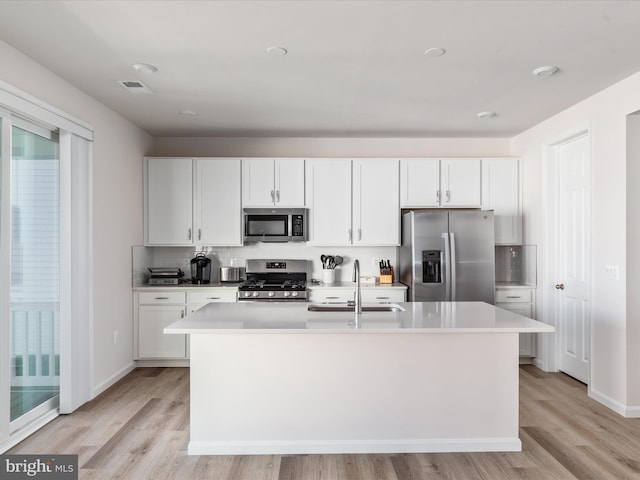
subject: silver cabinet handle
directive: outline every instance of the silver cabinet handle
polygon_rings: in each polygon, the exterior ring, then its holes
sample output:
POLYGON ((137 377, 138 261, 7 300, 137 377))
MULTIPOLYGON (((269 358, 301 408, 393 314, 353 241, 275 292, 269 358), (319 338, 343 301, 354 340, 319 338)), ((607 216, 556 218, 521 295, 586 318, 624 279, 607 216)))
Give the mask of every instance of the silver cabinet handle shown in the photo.
POLYGON ((278 190, 276 190, 276 202, 279 203, 280 201, 280 191, 278 190))
POLYGON ((449 202, 450 200, 450 190, 446 190, 446 202, 449 202))
POLYGON ((564 284, 560 283, 562 284, 557 284, 556 283, 555 288, 559 290, 564 290, 564 284))
POLYGON ((379 297, 381 296, 379 296, 374 297, 379 300, 387 300, 391 298, 387 296, 379 297))
POLYGON ((184 310, 182 310, 181 313, 181 318, 184 318, 185 314, 184 310))
POLYGON ((208 300, 218 300, 222 297, 207 297, 208 300))
POLYGON ((358 228, 358 240, 361 240, 362 238, 362 233, 360 228, 358 228))
POLYGON ((349 242, 352 242, 352 229, 348 229, 348 236, 349 242))
POLYGON ((325 299, 338 299, 341 297, 335 296, 329 296, 325 297, 325 299))
POLYGON ((202 236, 201 228, 199 228, 198 231, 198 240, 201 240, 202 236))
POLYGON ((275 202, 275 195, 274 190, 271 190, 270 194, 271 196, 271 201, 274 202, 275 202))
POLYGON ((514 299, 519 299, 524 297, 521 296, 509 296, 508 294, 507 298, 514 299))
POLYGON ((156 300, 167 300, 170 298, 168 297, 155 297, 156 300))
POLYGON ((436 199, 439 203, 440 199, 440 190, 436 190, 436 199))
POLYGON ((190 227, 188 230, 188 240, 191 240, 192 238, 192 230, 190 227))

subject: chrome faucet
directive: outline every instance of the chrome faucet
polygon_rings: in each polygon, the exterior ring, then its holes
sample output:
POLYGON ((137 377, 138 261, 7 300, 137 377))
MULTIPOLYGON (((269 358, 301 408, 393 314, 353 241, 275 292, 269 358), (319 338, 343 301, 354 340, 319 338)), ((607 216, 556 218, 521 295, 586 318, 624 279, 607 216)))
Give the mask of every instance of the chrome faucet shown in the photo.
POLYGON ((361 288, 360 281, 360 271, 359 260, 355 258, 354 263, 353 276, 353 280, 356 284, 354 299, 354 311, 356 315, 362 314, 361 288))

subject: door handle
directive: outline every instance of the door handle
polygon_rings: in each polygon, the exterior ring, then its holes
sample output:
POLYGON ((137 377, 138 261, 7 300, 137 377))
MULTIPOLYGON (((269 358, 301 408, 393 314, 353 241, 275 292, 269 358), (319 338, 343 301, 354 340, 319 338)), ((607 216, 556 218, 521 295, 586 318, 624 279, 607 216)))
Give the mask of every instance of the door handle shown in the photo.
POLYGON ((556 284, 555 287, 557 290, 564 290, 564 284, 560 283, 562 284, 556 284))

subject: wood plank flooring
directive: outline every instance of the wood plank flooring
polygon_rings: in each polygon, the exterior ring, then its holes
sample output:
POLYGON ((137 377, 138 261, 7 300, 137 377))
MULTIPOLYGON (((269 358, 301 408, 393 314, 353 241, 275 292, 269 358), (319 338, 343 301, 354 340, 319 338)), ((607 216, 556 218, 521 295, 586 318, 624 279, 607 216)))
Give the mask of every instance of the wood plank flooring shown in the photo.
POLYGON ((584 385, 562 374, 549 374, 529 365, 520 368, 520 431, 524 451, 513 453, 392 454, 387 455, 187 456, 186 451, 189 434, 189 381, 187 368, 153 368, 137 369, 107 391, 72 414, 61 416, 7 453, 78 453, 81 479, 296 480, 573 480, 603 480, 640 479, 640 419, 626 419, 588 398, 584 385))

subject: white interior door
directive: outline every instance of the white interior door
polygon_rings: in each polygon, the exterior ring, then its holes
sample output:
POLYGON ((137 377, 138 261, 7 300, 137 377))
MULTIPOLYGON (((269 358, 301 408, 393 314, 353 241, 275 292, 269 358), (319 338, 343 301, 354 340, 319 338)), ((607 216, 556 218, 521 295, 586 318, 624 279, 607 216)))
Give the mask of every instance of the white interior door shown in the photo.
POLYGON ((590 331, 590 212, 590 137, 586 134, 555 146, 555 171, 557 175, 557 193, 555 261, 555 305, 558 336, 558 369, 587 384, 589 377, 590 331))

